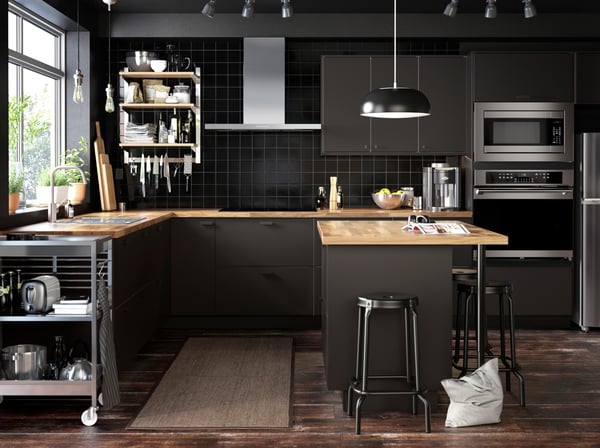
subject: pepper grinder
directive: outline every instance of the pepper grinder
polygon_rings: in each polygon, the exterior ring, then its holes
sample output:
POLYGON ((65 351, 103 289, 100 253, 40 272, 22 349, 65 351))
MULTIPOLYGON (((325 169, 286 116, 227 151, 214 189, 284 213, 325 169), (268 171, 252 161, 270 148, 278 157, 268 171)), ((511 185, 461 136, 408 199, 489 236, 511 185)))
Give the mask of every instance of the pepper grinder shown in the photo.
POLYGON ((336 210, 338 209, 337 202, 337 177, 335 176, 331 176, 330 179, 330 186, 329 205, 329 209, 332 210, 336 210))

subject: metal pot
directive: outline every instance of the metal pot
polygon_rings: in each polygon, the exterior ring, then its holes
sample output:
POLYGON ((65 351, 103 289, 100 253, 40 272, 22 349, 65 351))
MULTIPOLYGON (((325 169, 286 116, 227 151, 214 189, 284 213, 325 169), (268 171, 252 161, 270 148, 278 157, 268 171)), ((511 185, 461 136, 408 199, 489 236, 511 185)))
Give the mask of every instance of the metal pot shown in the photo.
POLYGON ((47 349, 45 346, 29 344, 18 344, 20 345, 9 346, 2 349, 2 367, 7 379, 12 380, 37 380, 42 378, 42 373, 46 364, 47 356, 47 349))
POLYGON ((59 378, 61 380, 76 381, 80 381, 91 380, 92 376, 92 366, 91 362, 84 358, 78 358, 73 360, 73 362, 68 364, 64 367, 61 370, 59 378))

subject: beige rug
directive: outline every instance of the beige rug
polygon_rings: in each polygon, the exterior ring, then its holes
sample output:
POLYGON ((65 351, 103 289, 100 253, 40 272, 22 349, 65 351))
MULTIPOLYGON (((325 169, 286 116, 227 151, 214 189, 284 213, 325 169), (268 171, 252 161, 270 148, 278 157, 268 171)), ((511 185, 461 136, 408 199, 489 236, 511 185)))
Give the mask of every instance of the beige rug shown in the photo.
POLYGON ((130 425, 129 429, 183 429, 206 428, 283 428, 291 426, 290 403, 293 348, 293 339, 286 337, 199 337, 188 339, 182 349, 141 411, 130 425))

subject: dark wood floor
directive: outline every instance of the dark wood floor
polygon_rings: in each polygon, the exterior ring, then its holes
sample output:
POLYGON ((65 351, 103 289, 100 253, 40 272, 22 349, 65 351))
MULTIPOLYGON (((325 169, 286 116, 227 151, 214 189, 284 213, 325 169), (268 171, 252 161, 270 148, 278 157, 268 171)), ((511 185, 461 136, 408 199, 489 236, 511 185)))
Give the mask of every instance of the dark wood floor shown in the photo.
POLYGON ((298 447, 387 447, 392 446, 431 447, 600 447, 600 332, 582 333, 578 331, 518 330, 518 355, 526 381, 527 404, 525 408, 518 406, 517 396, 506 394, 501 424, 455 429, 445 428, 444 423, 448 400, 443 394, 432 414, 432 434, 423 433, 423 416, 404 413, 376 413, 364 415, 362 425, 363 435, 354 435, 354 421, 343 413, 340 393, 325 390, 322 357, 320 350, 320 333, 316 331, 283 332, 294 336, 296 343, 293 403, 293 427, 289 429, 263 431, 243 430, 179 432, 165 431, 132 431, 127 428, 173 359, 187 336, 205 334, 199 330, 161 330, 139 355, 135 363, 120 375, 122 404, 110 411, 100 409, 98 423, 91 428, 81 425, 80 415, 89 405, 89 400, 17 399, 6 397, 0 407, 0 447, 154 447, 158 446, 181 447, 298 447))

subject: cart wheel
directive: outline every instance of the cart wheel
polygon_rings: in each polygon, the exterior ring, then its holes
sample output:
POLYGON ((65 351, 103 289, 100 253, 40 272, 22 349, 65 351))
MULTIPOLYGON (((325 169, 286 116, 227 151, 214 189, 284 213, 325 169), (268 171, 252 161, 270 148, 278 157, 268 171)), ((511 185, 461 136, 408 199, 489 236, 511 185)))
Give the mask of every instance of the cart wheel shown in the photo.
POLYGON ((97 400, 99 406, 103 406, 103 395, 101 391, 98 395, 97 400))
POLYGON ((97 413, 96 408, 92 407, 90 407, 82 413, 81 418, 82 423, 86 426, 94 426, 97 421, 98 417, 97 413))

